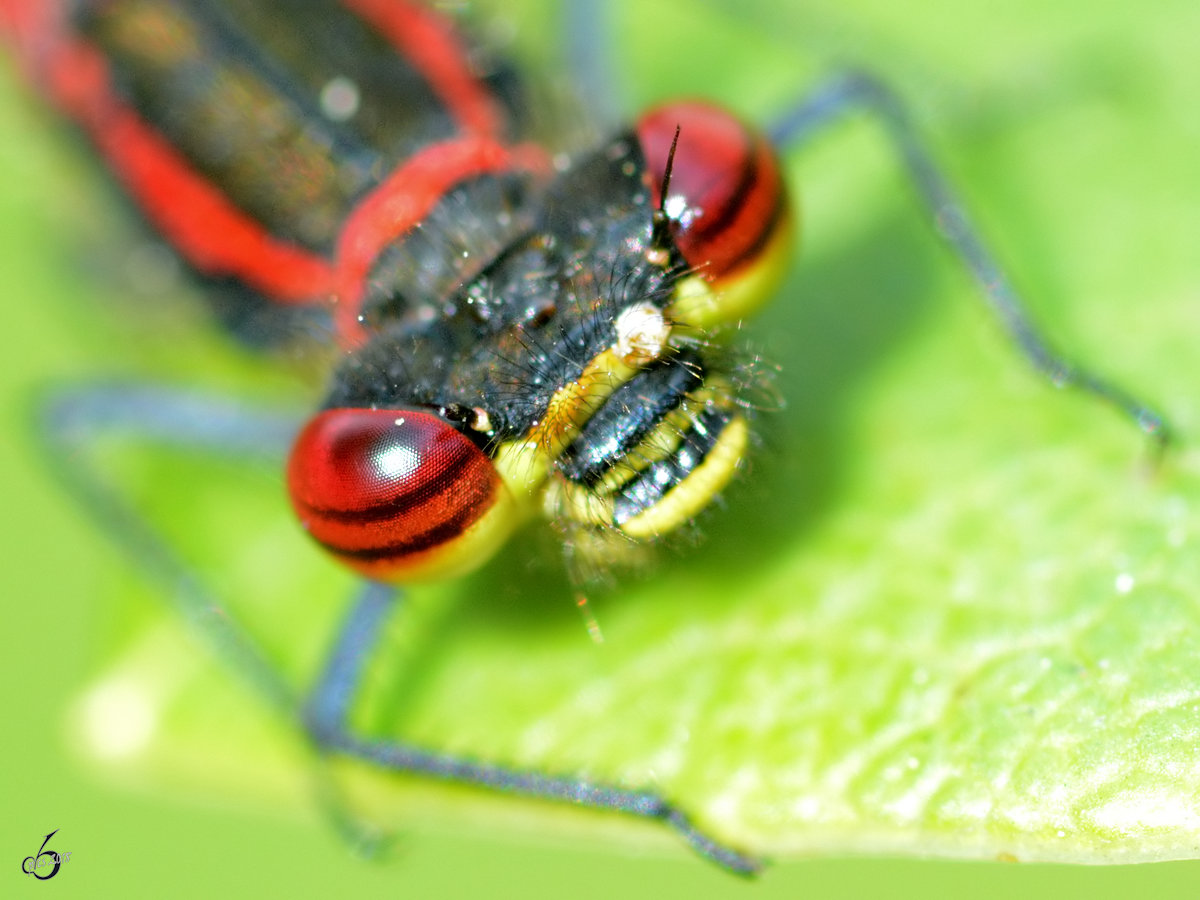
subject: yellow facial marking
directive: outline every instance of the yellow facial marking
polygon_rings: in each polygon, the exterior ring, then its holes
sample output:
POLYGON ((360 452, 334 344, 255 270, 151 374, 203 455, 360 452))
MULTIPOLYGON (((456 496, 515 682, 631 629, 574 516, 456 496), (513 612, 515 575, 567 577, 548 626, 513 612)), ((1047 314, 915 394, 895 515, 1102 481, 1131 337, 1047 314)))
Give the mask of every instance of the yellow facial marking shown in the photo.
POLYGON ((740 465, 748 444, 749 428, 744 416, 738 415, 729 421, 718 440, 705 457, 702 463, 651 507, 619 526, 622 532, 634 538, 651 538, 673 530, 690 520, 711 502, 714 496, 724 488, 740 465))
POLYGON ((785 216, 761 253, 750 263, 714 282, 707 280, 702 269, 677 283, 674 296, 666 311, 672 320, 692 328, 707 329, 737 322, 755 313, 775 292, 787 271, 793 256, 794 214, 789 212, 785 216))
POLYGON ((645 365, 660 358, 668 351, 671 326, 662 311, 649 304, 639 303, 623 311, 614 321, 614 343, 590 360, 577 379, 565 385, 554 393, 541 420, 522 437, 501 445, 493 456, 495 466, 502 480, 517 497, 529 498, 536 507, 535 495, 545 483, 554 462, 567 446, 576 439, 585 424, 616 390, 636 375, 645 365))

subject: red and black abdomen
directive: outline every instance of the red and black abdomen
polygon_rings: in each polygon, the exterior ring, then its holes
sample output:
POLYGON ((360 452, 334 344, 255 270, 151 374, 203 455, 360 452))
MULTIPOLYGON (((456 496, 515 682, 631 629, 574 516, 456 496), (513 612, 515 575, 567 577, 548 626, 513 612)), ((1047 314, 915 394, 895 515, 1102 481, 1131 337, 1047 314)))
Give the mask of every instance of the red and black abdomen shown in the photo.
POLYGON ((515 80, 504 67, 487 65, 442 16, 405 0, 97 0, 69 5, 46 0, 0 0, 0 28, 14 42, 33 76, 88 134, 136 204, 186 261, 204 277, 231 282, 277 305, 319 305, 346 293, 350 305, 361 304, 365 281, 385 245, 404 239, 406 207, 409 227, 429 213, 447 191, 480 174, 507 168, 507 149, 514 138, 515 80), (415 186, 402 172, 425 152, 423 174, 443 157, 458 161, 442 179, 415 186), (357 231, 346 234, 357 213, 357 231))

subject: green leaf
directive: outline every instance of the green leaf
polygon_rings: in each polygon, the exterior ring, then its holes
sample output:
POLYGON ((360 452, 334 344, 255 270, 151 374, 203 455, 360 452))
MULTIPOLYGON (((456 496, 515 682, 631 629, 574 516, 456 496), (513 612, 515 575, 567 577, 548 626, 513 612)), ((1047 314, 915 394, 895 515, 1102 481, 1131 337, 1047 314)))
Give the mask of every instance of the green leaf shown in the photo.
MULTIPOLYGON (((787 160, 803 206, 805 255, 778 301, 741 336, 780 368, 774 383, 787 408, 757 417, 761 443, 744 477, 702 523, 703 543, 665 554, 652 572, 588 594, 604 643, 590 641, 548 538, 532 534, 471 579, 416 591, 387 634, 355 718, 368 731, 512 766, 655 789, 681 806, 711 835, 769 858, 878 853, 1116 863, 1194 857, 1200 844, 1200 515, 1200 465, 1188 439, 1200 422, 1196 245, 1200 232, 1200 133, 1189 124, 1199 81, 1191 39, 1200 23, 1194 3, 1100 14, 1080 3, 924 10, 919 22, 900 6, 814 4, 803 11, 658 3, 621 7, 636 101, 681 91, 710 93, 761 119, 783 106, 832 59, 862 59, 895 80, 1058 344, 1166 410, 1184 439, 1157 465, 1135 429, 1092 400, 1038 383, 980 308, 970 285, 921 221, 891 158, 869 126, 853 125, 787 160)), ((309 807, 311 765, 298 738, 155 606, 156 592, 127 576, 110 593, 102 665, 71 714, 73 742, 110 774, 176 791, 309 807)), ((91 237, 109 252, 134 240, 103 235, 113 205, 76 154, 9 88, 4 120, 33 135, 31 151, 5 146, 5 246, 17 248, 2 275, 6 296, 70 298, 16 306, 17 358, 54 374, 100 367, 253 390, 285 393, 287 380, 207 337, 188 338, 195 314, 173 312, 129 325, 88 305, 93 296, 121 294, 120 276, 55 269, 91 237), (116 363, 94 363, 115 339, 142 346, 116 363)), ((349 585, 293 532, 273 474, 151 452, 121 467, 121 477, 214 583, 299 692, 312 681, 349 585)), ((621 843, 674 838, 632 822, 353 769, 343 774, 359 806, 388 824, 473 821, 549 835, 571 827, 621 843)))

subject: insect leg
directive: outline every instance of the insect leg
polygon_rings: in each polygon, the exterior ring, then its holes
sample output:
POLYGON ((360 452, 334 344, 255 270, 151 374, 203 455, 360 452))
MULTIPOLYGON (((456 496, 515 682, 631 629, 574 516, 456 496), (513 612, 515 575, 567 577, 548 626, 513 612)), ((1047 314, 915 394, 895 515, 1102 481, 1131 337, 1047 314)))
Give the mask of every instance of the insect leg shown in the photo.
POLYGON ((297 418, 253 409, 216 397, 142 384, 117 383, 55 392, 40 405, 36 433, 53 473, 75 500, 130 557, 167 588, 174 610, 280 713, 292 716, 299 699, 262 650, 209 589, 151 525, 120 495, 88 457, 87 449, 106 436, 169 445, 205 448, 243 456, 282 458, 298 425, 297 418))
MULTIPOLYGON (((89 460, 85 449, 111 437, 275 460, 283 456, 298 427, 298 418, 252 408, 218 397, 140 384, 120 383, 56 392, 40 405, 36 433, 56 478, 117 544, 168 589, 171 605, 278 713, 292 720, 299 709, 311 735, 321 752, 354 756, 392 770, 456 781, 516 794, 626 813, 669 823, 698 852, 732 871, 749 875, 759 869, 758 861, 723 845, 701 832, 682 811, 652 792, 618 787, 576 778, 550 776, 446 755, 394 742, 359 738, 346 729, 346 717, 385 619, 396 609, 395 589, 368 582, 337 636, 328 664, 305 704, 261 649, 197 575, 89 460)), ((323 798, 340 830, 364 847, 376 839, 346 814, 337 798, 326 792, 323 798)))
POLYGON ((516 795, 617 812, 667 822, 701 855, 736 873, 748 875, 758 872, 760 862, 720 843, 699 830, 680 809, 652 791, 624 788, 579 778, 548 775, 436 752, 395 741, 361 737, 348 730, 347 715, 383 626, 397 604, 396 590, 388 586, 368 582, 347 616, 336 639, 326 665, 305 707, 305 721, 314 741, 324 753, 344 755, 367 761, 389 770, 457 782, 516 795))
POLYGON ((627 97, 624 87, 622 70, 616 64, 612 0, 566 0, 562 7, 565 56, 565 61, 571 70, 572 80, 591 116, 606 127, 619 121, 620 104, 627 97))
POLYGON ((1048 343, 1035 324, 1025 304, 971 220, 962 201, 936 162, 917 130, 902 100, 883 82, 869 73, 853 70, 839 74, 823 84, 775 123, 768 133, 777 146, 790 147, 809 141, 847 114, 863 111, 878 120, 889 138, 936 229, 976 280, 986 301, 1020 351, 1039 372, 1057 386, 1070 386, 1083 390, 1114 406, 1152 439, 1160 452, 1171 439, 1170 429, 1164 417, 1118 385, 1065 359, 1048 343))

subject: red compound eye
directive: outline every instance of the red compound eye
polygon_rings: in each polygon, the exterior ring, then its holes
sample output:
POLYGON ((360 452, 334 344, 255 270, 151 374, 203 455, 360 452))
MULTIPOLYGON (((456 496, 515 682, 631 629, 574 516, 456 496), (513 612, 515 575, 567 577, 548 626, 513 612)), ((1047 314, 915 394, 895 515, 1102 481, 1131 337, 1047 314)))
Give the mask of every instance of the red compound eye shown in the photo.
POLYGON ((331 409, 314 416, 296 438, 288 464, 288 488, 300 522, 316 540, 351 567, 375 580, 401 581, 462 573, 484 562, 507 535, 515 519, 508 492, 487 456, 470 440, 435 414, 410 410, 331 409))
POLYGON ((635 128, 646 160, 646 175, 656 201, 660 202, 664 174, 677 127, 680 132, 672 166, 668 196, 662 206, 674 221, 674 239, 685 260, 710 282, 718 282, 730 276, 740 277, 746 268, 765 259, 786 218, 787 203, 778 163, 769 142, 723 109, 701 102, 675 102, 645 112, 635 128))

